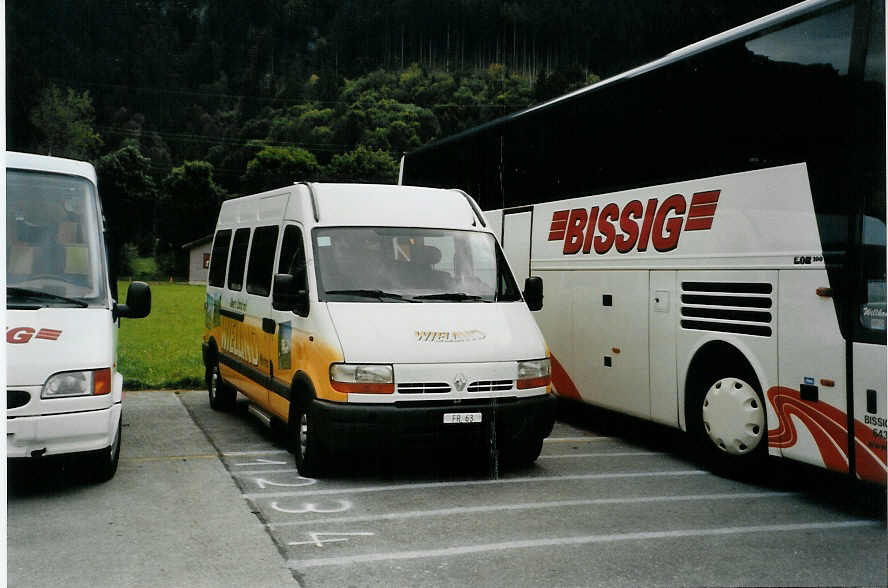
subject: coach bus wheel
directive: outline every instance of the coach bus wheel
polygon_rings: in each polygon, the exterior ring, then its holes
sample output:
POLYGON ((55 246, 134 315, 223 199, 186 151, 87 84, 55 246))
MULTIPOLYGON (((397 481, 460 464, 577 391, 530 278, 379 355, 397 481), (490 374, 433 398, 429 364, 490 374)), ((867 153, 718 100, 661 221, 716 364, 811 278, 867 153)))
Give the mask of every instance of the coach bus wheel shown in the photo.
POLYGON ((205 377, 208 390, 209 402, 212 409, 219 411, 226 411, 234 407, 236 396, 236 390, 222 380, 219 370, 219 364, 215 362, 207 367, 205 377))
POLYGON ((747 473, 750 467, 759 463, 767 454, 766 425, 765 407, 761 395, 751 383, 754 379, 750 376, 740 377, 730 376, 710 380, 710 384, 699 390, 693 403, 692 420, 688 423, 705 449, 706 456, 717 469, 722 469, 729 473, 747 473))
POLYGON ((325 465, 323 461, 324 457, 322 449, 313 426, 313 416, 310 407, 295 407, 291 409, 290 428, 290 448, 294 455, 296 465, 300 475, 304 477, 315 477, 321 473, 325 465))

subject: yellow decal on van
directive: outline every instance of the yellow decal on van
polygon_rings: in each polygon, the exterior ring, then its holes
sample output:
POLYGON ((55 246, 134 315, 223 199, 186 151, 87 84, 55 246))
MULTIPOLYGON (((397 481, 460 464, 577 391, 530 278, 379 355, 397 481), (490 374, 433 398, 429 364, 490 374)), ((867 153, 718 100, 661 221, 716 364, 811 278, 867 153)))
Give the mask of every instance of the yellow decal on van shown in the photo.
POLYGON ((240 322, 227 320, 222 322, 222 330, 220 343, 222 351, 229 353, 255 366, 259 366, 259 347, 255 339, 256 338, 255 329, 252 329, 240 322))

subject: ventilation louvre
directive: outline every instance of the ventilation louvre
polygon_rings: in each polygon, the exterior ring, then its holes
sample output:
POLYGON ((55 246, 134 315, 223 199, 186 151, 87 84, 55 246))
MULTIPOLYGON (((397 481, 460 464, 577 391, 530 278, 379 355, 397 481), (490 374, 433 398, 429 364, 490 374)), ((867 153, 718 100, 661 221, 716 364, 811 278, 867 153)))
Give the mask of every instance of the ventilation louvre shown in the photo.
POLYGON ((772 296, 774 289, 771 283, 729 282, 682 282, 681 309, 681 327, 690 330, 710 331, 766 337, 770 337, 773 332, 772 327, 773 315, 770 311, 774 304, 772 296))

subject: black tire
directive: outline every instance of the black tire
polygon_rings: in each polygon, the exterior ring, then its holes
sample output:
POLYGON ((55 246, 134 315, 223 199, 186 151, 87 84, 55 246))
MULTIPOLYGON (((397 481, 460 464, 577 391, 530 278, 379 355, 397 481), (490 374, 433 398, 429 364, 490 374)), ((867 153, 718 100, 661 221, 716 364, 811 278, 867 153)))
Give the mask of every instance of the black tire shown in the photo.
POLYGON ((234 407, 236 398, 236 390, 225 382, 221 377, 219 370, 218 362, 214 362, 210 365, 206 367, 205 378, 208 391, 209 403, 212 409, 219 411, 229 411, 234 407))
POLYGON ((87 470, 90 481, 97 483, 103 483, 112 479, 116 473, 119 464, 120 450, 122 442, 122 414, 119 420, 115 438, 110 446, 102 450, 93 453, 87 459, 87 470))
POLYGON ((757 380, 750 370, 732 370, 730 375, 712 375, 700 380, 688 399, 688 431, 695 437, 703 458, 712 470, 726 475, 746 477, 759 471, 767 458, 767 428, 765 404, 757 380))
POLYGON ((313 412, 310 406, 303 406, 291 405, 290 417, 288 425, 289 437, 289 449, 294 455, 296 465, 300 476, 309 478, 321 476, 330 466, 328 455, 319 439, 313 424, 314 419, 313 412))
POLYGON ((541 453, 543 442, 543 437, 532 437, 534 438, 517 440, 513 445, 503 450, 503 460, 506 464, 516 466, 528 466, 534 463, 541 453))

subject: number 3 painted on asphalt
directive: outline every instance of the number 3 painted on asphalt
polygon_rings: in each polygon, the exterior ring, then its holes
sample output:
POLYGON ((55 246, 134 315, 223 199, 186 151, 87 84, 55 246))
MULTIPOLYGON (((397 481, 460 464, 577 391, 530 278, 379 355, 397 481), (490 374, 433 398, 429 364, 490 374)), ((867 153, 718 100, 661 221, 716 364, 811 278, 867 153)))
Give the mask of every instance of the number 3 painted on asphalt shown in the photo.
POLYGON ((338 503, 338 506, 330 508, 323 508, 319 507, 314 503, 303 503, 303 508, 295 509, 288 509, 279 506, 278 502, 272 502, 271 507, 277 511, 289 514, 325 513, 336 513, 348 511, 352 508, 352 503, 349 501, 340 499, 332 502, 338 503))

